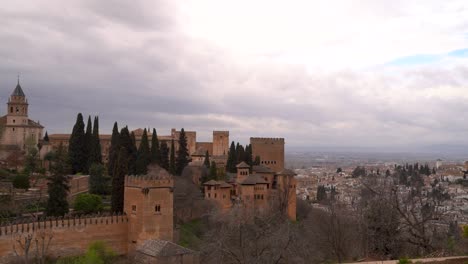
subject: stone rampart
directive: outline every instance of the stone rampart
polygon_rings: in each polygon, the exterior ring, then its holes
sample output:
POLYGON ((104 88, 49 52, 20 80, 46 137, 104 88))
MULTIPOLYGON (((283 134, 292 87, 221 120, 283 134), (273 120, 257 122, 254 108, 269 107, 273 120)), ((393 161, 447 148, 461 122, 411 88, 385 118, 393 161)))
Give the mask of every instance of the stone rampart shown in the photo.
POLYGON ((128 219, 126 215, 90 215, 81 217, 71 217, 48 219, 31 222, 17 222, 0 226, 0 263, 8 263, 7 260, 15 256, 15 248, 20 255, 22 255, 18 239, 21 239, 23 243, 29 234, 32 239, 30 251, 30 256, 34 256, 36 249, 35 240, 44 241, 41 237, 44 237, 46 241, 51 237, 50 244, 48 250, 49 255, 54 257, 78 255, 83 254, 91 243, 97 241, 102 241, 111 248, 118 254, 127 254, 127 239, 128 219))

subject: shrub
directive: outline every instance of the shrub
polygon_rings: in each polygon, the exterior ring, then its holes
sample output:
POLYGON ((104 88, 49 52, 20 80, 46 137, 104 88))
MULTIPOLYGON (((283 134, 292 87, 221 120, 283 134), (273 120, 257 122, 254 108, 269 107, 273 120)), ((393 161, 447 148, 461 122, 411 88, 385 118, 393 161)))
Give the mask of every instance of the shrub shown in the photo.
POLYGON ((85 193, 77 196, 74 203, 74 210, 78 212, 86 214, 99 212, 103 210, 103 206, 102 199, 100 196, 92 194, 85 193))
POLYGON ((98 241, 91 243, 85 255, 83 256, 68 257, 62 258, 57 261, 57 264, 107 264, 114 263, 115 258, 116 254, 101 241, 98 241))
POLYGON ((21 189, 27 189, 30 187, 29 180, 29 176, 25 174, 17 174, 13 179, 13 184, 14 188, 21 189))
POLYGON ((398 264, 411 264, 412 262, 411 260, 405 257, 404 258, 400 258, 398 262, 398 264))

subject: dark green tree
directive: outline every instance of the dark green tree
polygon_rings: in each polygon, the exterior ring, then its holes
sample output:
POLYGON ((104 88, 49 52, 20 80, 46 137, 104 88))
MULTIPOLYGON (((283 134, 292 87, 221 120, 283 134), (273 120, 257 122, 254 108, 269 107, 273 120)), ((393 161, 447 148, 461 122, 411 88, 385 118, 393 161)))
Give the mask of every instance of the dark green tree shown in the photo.
POLYGON ((210 162, 208 149, 205 154, 204 165, 206 168, 210 168, 210 162))
POLYGON ((245 161, 245 150, 243 146, 238 143, 237 142, 236 151, 236 165, 242 162, 243 161, 245 161))
POLYGON ((336 174, 337 173, 341 173, 342 172, 342 168, 341 167, 337 168, 336 174))
POLYGON ((97 194, 102 195, 107 193, 107 180, 104 175, 105 171, 105 167, 101 164, 97 163, 93 163, 90 168, 89 185, 89 192, 93 194, 97 194))
POLYGON ((43 139, 45 142, 49 142, 49 138, 47 130, 43 139))
POLYGON ((46 216, 62 216, 68 213, 69 210, 69 206, 67 198, 69 188, 67 175, 70 169, 69 170, 67 159, 68 161, 67 153, 65 153, 64 147, 60 145, 53 158, 50 165, 51 175, 48 179, 48 199, 46 209, 46 216))
POLYGON ((19 189, 23 189, 28 190, 26 189, 30 188, 29 175, 25 173, 19 173, 21 174, 17 174, 13 179, 12 183, 14 188, 19 189))
MULTIPOLYGON (((117 161, 115 165, 114 171, 114 175, 112 177, 112 182, 111 205, 111 212, 123 212, 124 198, 124 191, 125 175, 127 175, 128 169, 128 151, 123 145, 119 151, 117 161)), ((123 131, 125 128, 121 132, 128 134, 128 128, 127 132, 123 131)))
POLYGON ((90 141, 91 141, 89 154, 88 159, 88 163, 90 168, 94 163, 98 164, 102 163, 102 158, 100 141, 99 134, 99 121, 97 116, 94 118, 93 129, 90 141))
POLYGON ((175 150, 174 141, 172 138, 171 143, 170 155, 169 164, 169 171, 172 175, 176 175, 176 167, 175 154, 175 150))
POLYGON ((236 168, 237 162, 236 164, 237 159, 236 154, 236 149, 234 141, 232 141, 230 147, 227 160, 226 167, 227 172, 234 173, 236 173, 236 168))
POLYGON ((73 206, 75 211, 79 213, 88 214, 101 212, 103 209, 103 204, 101 196, 93 194, 86 193, 82 193, 77 196, 74 202, 73 206))
POLYGON ((147 168, 151 160, 151 155, 149 147, 148 137, 146 127, 143 132, 142 138, 140 144, 137 154, 136 167, 136 174, 139 175, 143 175, 147 174, 147 168))
POLYGON ((91 116, 88 116, 87 124, 86 128, 85 137, 85 150, 86 164, 84 168, 84 173, 88 173, 89 172, 90 162, 90 157, 92 152, 93 144, 92 133, 92 129, 91 116))
POLYGON ((252 166, 253 164, 253 159, 252 148, 251 144, 250 144, 246 146, 245 151, 245 157, 244 161, 249 165, 252 166))
POLYGON ((131 144, 129 148, 128 147, 129 152, 128 167, 128 173, 131 175, 136 175, 136 161, 138 152, 136 144, 136 138, 134 132, 132 131, 130 135, 131 140, 131 144))
POLYGON ((151 143, 151 163, 154 163, 160 165, 161 161, 161 155, 159 143, 157 135, 156 129, 153 129, 153 131, 151 143))
POLYGON ((256 165, 260 165, 261 161, 260 156, 255 156, 255 158, 253 164, 256 165))
POLYGON ((79 113, 75 124, 69 141, 68 152, 69 160, 71 167, 71 171, 73 174, 85 172, 86 171, 87 161, 86 144, 85 137, 83 117, 81 113, 79 113))
POLYGON ((116 162, 118 157, 118 153, 120 148, 120 135, 117 122, 115 122, 113 127, 111 140, 111 144, 109 149, 108 158, 108 173, 111 177, 114 173, 114 170, 116 162))
POLYGON ((323 185, 319 185, 317 188, 317 201, 319 201, 319 202, 327 199, 327 196, 325 187, 323 185))
POLYGON ((160 157, 160 166, 166 170, 169 171, 169 149, 167 145, 166 141, 162 141, 160 149, 161 154, 160 157))
POLYGON ((175 164, 176 171, 176 175, 181 175, 184 168, 188 165, 189 161, 189 153, 187 145, 187 139, 185 133, 184 128, 182 128, 179 135, 179 147, 177 151, 176 163, 175 164))
POLYGON ((218 180, 217 170, 215 161, 212 161, 209 169, 209 179, 207 180, 218 180))

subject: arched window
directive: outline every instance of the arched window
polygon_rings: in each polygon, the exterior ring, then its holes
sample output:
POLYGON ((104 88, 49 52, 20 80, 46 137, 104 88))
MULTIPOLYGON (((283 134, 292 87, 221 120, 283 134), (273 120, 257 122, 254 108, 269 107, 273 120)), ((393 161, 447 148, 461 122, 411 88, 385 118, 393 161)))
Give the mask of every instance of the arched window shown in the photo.
POLYGON ((10 107, 10 113, 13 113, 13 107, 10 107))
POLYGON ((156 213, 160 213, 161 211, 161 205, 157 204, 159 205, 155 205, 155 211, 156 213))

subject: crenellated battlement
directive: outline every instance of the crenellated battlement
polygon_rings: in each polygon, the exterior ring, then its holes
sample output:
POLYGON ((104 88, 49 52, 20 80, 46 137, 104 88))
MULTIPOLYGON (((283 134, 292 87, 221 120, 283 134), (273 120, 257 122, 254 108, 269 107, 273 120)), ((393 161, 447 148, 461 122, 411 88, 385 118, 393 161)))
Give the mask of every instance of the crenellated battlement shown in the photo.
POLYGON ((229 135, 229 131, 213 131, 213 135, 229 135))
POLYGON ((156 187, 173 187, 174 183, 172 177, 160 177, 152 175, 149 175, 145 176, 126 176, 125 179, 125 186, 139 187, 143 188, 156 187))
POLYGON ((251 143, 269 143, 267 142, 276 143, 280 143, 284 144, 284 138, 275 138, 257 137, 251 137, 250 140, 251 143))
POLYGON ((69 228, 84 227, 91 225, 109 225, 123 223, 127 223, 129 218, 124 214, 107 214, 102 215, 90 215, 66 217, 56 218, 52 218, 40 219, 36 221, 17 221, 0 226, 0 237, 2 236, 21 233, 30 233, 42 231, 53 231, 59 229, 69 228))

